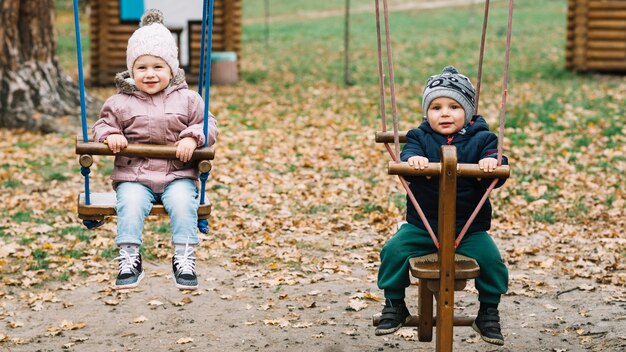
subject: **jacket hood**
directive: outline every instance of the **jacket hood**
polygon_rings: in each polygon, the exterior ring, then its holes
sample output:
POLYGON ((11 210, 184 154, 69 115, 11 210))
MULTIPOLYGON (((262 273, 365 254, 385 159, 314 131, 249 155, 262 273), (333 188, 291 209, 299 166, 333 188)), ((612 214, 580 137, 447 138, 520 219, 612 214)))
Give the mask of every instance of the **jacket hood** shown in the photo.
MULTIPOLYGON (((114 81, 119 93, 132 94, 140 91, 136 86, 130 74, 130 71, 127 70, 116 74, 114 81)), ((187 88, 185 77, 185 73, 183 69, 179 69, 176 74, 171 80, 169 85, 165 90, 170 90, 170 88, 182 85, 184 86, 180 88, 187 88)))

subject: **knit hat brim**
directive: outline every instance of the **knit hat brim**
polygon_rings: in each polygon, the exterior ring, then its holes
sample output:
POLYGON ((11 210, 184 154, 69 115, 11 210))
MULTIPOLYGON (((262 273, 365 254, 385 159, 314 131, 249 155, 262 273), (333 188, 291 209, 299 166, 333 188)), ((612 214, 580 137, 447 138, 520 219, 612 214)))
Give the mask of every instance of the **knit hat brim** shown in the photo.
POLYGON ((132 69, 135 62, 140 56, 149 55, 160 57, 168 64, 173 74, 177 73, 179 68, 178 53, 178 49, 172 33, 163 24, 163 16, 161 12, 155 9, 151 9, 146 11, 142 17, 140 26, 128 40, 127 51, 127 68, 132 73, 132 69))
POLYGON ((454 100, 462 106, 465 113, 465 124, 469 123, 474 113, 474 108, 473 104, 468 101, 467 98, 458 92, 448 89, 443 88, 441 89, 436 89, 429 92, 428 95, 423 98, 424 105, 424 113, 426 117, 428 109, 433 100, 442 97, 446 97, 450 98, 454 100))
POLYGON ((463 107, 465 114, 465 123, 468 124, 471 120, 474 114, 475 106, 475 98, 476 92, 474 87, 468 78, 460 73, 452 66, 446 66, 439 75, 431 76, 428 80, 424 89, 422 103, 422 109, 427 120, 427 115, 428 109, 433 100, 440 97, 447 97, 453 99, 463 107))

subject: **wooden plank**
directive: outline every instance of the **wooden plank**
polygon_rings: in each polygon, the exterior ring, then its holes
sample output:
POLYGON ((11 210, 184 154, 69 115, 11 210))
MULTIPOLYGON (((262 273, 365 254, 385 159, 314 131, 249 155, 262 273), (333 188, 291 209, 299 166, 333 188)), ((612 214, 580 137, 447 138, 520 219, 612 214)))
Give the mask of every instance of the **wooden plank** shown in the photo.
MULTIPOLYGON (((476 318, 476 316, 460 316, 454 315, 454 326, 472 326, 472 325, 476 318)), ((406 323, 402 326, 413 327, 418 327, 418 334, 423 330, 420 324, 421 317, 421 313, 417 316, 412 315, 408 318, 406 323)), ((378 326, 380 322, 381 314, 377 313, 372 316, 373 324, 374 326, 378 326)), ((433 325, 436 324, 436 317, 432 317, 432 306, 431 308, 431 313, 432 321, 433 325)), ((431 341, 431 339, 419 339, 419 341, 431 341)), ((432 334, 432 328, 431 331, 432 334)))
MULTIPOLYGON (((130 144, 124 149, 118 153, 114 154, 105 143, 91 142, 84 143, 80 136, 76 138, 75 153, 79 155, 88 154, 86 155, 116 155, 132 157, 145 157, 167 159, 177 159, 176 154, 177 147, 173 145, 136 144, 130 144)), ((197 148, 193 153, 192 160, 214 160, 214 151, 213 147, 203 147, 201 148, 197 148)))
POLYGON ((626 52, 626 41, 617 41, 595 40, 589 40, 587 44, 589 49, 594 49, 614 51, 622 51, 626 52))
POLYGON ((622 71, 626 71, 626 61, 620 61, 600 60, 588 60, 586 68, 588 69, 601 70, 622 71))
MULTIPOLYGON (((394 132, 392 131, 379 132, 381 131, 375 133, 375 142, 378 143, 394 143, 394 132)), ((399 142, 402 143, 406 143, 407 139, 406 137, 407 131, 398 131, 399 138, 399 142)))
POLYGON ((593 19, 588 22, 588 28, 591 29, 611 29, 626 30, 626 20, 605 20, 593 19))
MULTIPOLYGON (((409 261, 411 275, 417 278, 424 279, 439 279, 440 275, 439 270, 439 257, 438 253, 433 253, 428 255, 419 257, 411 258, 409 261)), ((458 254, 454 254, 455 270, 455 278, 463 280, 475 278, 480 275, 480 269, 477 263, 474 259, 458 254)))
POLYGON ((588 4, 589 9, 594 10, 626 10, 626 1, 593 1, 588 4))
POLYGON ((457 160, 456 146, 441 146, 440 157, 441 161, 441 174, 439 178, 439 205, 438 216, 439 242, 440 246, 439 253, 440 282, 437 303, 437 317, 436 350, 442 352, 451 352, 453 344, 454 297, 455 271, 454 253, 455 249, 454 243, 455 239, 457 178, 456 176, 457 160))
POLYGON ((626 60, 626 51, 620 51, 598 50, 588 50, 586 54, 586 58, 589 59, 598 59, 619 60, 626 60))
POLYGON ((588 39, 601 40, 613 40, 626 41, 626 31, 620 31, 614 30, 616 31, 606 30, 589 30, 588 35, 588 39))
MULTIPOLYGON (((436 176, 440 175, 442 166, 441 163, 429 163, 428 167, 424 169, 416 169, 408 164, 407 162, 400 162, 390 161, 388 164, 388 174, 392 175, 413 176, 436 176)), ((480 169, 477 164, 467 164, 463 163, 457 165, 457 169, 455 173, 458 177, 489 178, 506 178, 510 177, 510 165, 502 165, 497 167, 493 172, 487 173, 480 169)))
POLYGON ((588 18, 591 19, 599 19, 608 20, 615 19, 622 20, 626 19, 626 11, 620 11, 616 10, 614 11, 589 11, 588 18))
MULTIPOLYGON (((103 193, 90 193, 90 205, 87 205, 85 201, 85 193, 81 193, 78 198, 78 216, 82 219, 99 220, 106 216, 116 216, 116 211, 115 207, 116 201, 116 197, 115 192, 107 192, 103 193)), ((200 205, 198 209, 198 219, 206 219, 210 216, 211 210, 211 203, 207 199, 204 204, 200 205)), ((158 203, 153 205, 149 215, 168 215, 162 204, 158 203)))

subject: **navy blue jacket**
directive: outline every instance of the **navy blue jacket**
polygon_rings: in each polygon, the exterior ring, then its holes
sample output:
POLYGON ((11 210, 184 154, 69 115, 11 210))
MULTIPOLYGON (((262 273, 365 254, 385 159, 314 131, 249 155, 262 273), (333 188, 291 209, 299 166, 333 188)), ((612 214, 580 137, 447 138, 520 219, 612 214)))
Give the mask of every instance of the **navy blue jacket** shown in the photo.
MULTIPOLYGON (((487 123, 482 116, 475 115, 470 123, 454 135, 446 136, 435 132, 425 120, 418 128, 411 130, 407 133, 407 141, 401 153, 401 160, 406 161, 413 156, 420 156, 427 157, 430 162, 440 162, 440 146, 449 144, 457 147, 458 163, 466 163, 477 164, 479 160, 488 157, 497 158, 497 136, 489 130, 487 123)), ((492 179, 481 179, 463 177, 457 179, 456 234, 458 235, 484 194, 492 179)), ((438 223, 438 207, 439 177, 428 179, 424 177, 406 177, 411 189, 424 213, 432 229, 437 233, 438 223)), ((468 230, 468 234, 480 231, 486 231, 490 229, 492 208, 488 199, 479 212, 476 218, 468 230)), ((425 227, 411 202, 407 196, 407 222, 425 230, 425 227)), ((508 164, 506 157, 502 158, 502 165, 508 164)), ((505 181, 499 181, 496 187, 500 187, 505 181)))

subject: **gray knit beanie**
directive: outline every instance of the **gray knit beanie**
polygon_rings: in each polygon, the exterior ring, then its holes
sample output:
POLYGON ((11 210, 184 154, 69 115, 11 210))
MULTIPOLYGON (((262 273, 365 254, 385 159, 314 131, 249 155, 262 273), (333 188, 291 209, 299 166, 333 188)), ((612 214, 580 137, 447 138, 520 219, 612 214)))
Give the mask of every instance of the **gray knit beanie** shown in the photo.
POLYGON ((465 112, 465 124, 468 124, 473 116, 475 108, 475 88, 467 77, 461 74, 452 66, 447 66, 442 70, 441 74, 432 76, 428 80, 424 89, 422 104, 422 109, 426 119, 428 108, 433 100, 440 97, 447 97, 455 100, 462 106, 465 112))
POLYGON ((161 11, 154 9, 150 9, 145 11, 141 19, 140 28, 138 28, 128 40, 127 51, 127 67, 132 77, 132 68, 137 58, 144 55, 152 55, 162 58, 169 66, 174 76, 179 70, 178 49, 175 40, 171 33, 163 24, 164 19, 161 11))

